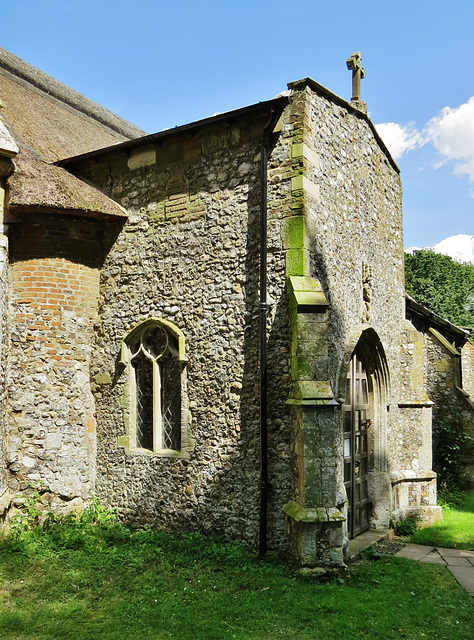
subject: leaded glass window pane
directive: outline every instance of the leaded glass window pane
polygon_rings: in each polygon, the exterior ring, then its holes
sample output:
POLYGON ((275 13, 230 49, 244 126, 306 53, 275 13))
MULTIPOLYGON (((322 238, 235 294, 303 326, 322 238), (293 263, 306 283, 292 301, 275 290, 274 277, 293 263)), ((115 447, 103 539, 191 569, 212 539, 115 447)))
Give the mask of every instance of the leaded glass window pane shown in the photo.
POLYGON ((136 429, 137 447, 153 450, 153 363, 141 353, 134 358, 133 365, 135 369, 136 389, 136 429))
POLYGON ((181 449, 182 366, 179 357, 179 340, 163 326, 151 321, 135 333, 128 344, 130 352, 132 371, 134 378, 132 385, 136 406, 135 410, 136 446, 153 451, 181 449))
POLYGON ((162 384, 162 448, 169 449, 179 450, 181 446, 180 438, 181 434, 181 377, 180 364, 174 357, 170 357, 163 363, 162 384))

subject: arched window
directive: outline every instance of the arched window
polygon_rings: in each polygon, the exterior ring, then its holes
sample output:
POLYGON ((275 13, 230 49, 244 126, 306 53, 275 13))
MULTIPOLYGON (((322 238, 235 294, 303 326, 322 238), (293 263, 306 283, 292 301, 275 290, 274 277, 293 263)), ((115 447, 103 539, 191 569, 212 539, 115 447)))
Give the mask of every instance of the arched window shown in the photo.
POLYGON ((156 453, 167 454, 180 453, 188 439, 183 430, 189 422, 186 406, 186 389, 184 339, 182 332, 170 321, 152 318, 135 327, 125 338, 122 343, 122 361, 126 366, 128 375, 129 417, 127 448, 145 450, 156 453))

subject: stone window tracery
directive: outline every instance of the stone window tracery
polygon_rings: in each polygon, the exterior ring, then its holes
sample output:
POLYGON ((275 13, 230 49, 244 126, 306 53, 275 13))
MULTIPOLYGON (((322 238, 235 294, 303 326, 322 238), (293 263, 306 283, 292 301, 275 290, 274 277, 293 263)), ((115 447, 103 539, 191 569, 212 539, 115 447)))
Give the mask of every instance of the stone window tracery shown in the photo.
POLYGON ((132 330, 122 342, 122 362, 127 366, 129 398, 128 433, 125 444, 128 449, 143 450, 164 455, 180 454, 188 441, 187 430, 189 421, 186 406, 186 386, 184 344, 184 336, 173 323, 154 318, 140 324, 132 330))

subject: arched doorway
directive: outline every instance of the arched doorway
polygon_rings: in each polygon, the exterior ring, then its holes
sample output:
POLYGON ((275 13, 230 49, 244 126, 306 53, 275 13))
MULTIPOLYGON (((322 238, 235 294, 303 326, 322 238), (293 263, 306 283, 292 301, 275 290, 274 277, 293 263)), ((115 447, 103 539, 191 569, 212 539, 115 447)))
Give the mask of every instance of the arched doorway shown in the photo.
POLYGON ((353 538, 369 528, 369 474, 368 429, 370 425, 370 398, 367 374, 363 364, 356 352, 351 359, 347 375, 345 404, 343 406, 344 485, 346 489, 348 501, 347 521, 349 538, 353 538))
POLYGON ((342 405, 341 435, 343 444, 342 459, 343 480, 348 502, 347 524, 348 536, 352 538, 368 528, 388 528, 391 511, 391 488, 387 457, 387 434, 390 406, 390 375, 384 348, 374 328, 368 328, 349 343, 346 357, 341 364, 339 382, 339 388, 345 390, 342 405))

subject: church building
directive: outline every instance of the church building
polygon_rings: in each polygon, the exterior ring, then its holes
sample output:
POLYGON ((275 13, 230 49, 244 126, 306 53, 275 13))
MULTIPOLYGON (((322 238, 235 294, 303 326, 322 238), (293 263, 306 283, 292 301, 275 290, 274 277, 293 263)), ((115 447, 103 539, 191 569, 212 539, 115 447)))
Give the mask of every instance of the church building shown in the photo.
MULTIPOLYGON (((383 529, 409 515, 430 523, 442 516, 436 501, 436 474, 432 471, 431 428, 433 401, 428 392, 426 369, 426 333, 435 320, 406 312, 402 219, 402 190, 399 170, 367 114, 357 85, 362 73, 359 54, 347 60, 354 77, 354 97, 349 103, 309 78, 294 82, 278 97, 183 126, 149 135, 8 53, 0 49, 0 513, 5 525, 36 485, 50 510, 66 513, 82 509, 95 494, 125 522, 184 531, 226 534, 281 553, 301 565, 342 565, 347 559, 348 541, 368 529, 383 529)), ((467 332, 437 324, 429 339, 445 340, 451 352, 464 347, 467 332)))

